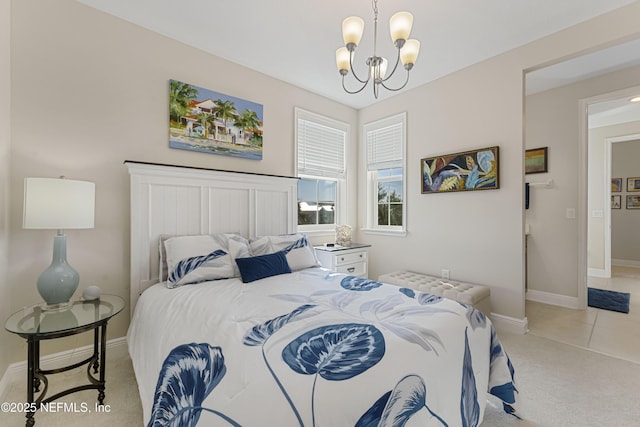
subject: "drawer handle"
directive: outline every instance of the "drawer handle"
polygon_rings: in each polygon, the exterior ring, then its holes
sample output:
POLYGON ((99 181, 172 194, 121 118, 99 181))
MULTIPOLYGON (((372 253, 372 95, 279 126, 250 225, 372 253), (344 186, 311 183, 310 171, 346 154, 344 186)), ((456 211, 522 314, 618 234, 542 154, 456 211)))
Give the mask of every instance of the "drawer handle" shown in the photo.
POLYGON ((343 257, 341 257, 341 261, 344 261, 345 258, 343 257))
POLYGON ((355 271, 355 267, 351 267, 346 270, 350 273, 353 273, 355 271))
POLYGON ((362 258, 363 256, 363 254, 360 254, 359 257, 362 258))

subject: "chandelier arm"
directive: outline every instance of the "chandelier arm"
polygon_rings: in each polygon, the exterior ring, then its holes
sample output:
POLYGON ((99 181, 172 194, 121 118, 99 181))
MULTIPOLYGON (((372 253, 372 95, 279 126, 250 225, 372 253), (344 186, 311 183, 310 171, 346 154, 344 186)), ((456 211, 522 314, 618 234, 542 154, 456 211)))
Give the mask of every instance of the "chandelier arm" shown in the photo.
POLYGON ((353 58, 354 54, 352 50, 350 53, 350 70, 353 75, 358 82, 366 84, 370 79, 371 72, 370 74, 371 67, 367 67, 369 68, 368 76, 366 80, 363 80, 358 77, 353 66, 353 58))
POLYGON ((404 88, 407 84, 409 80, 409 71, 407 71, 407 74, 406 79, 403 85, 397 88, 391 88, 385 85, 383 80, 379 83, 386 89, 392 91, 398 91, 404 88))
POLYGON ((361 92, 366 87, 369 80, 367 80, 361 83, 364 83, 361 88, 354 91, 351 91, 346 88, 345 83, 345 76, 342 76, 342 84, 343 90, 349 94, 356 94, 361 92))
POLYGON ((395 65, 393 69, 382 81, 383 82, 387 81, 392 76, 393 76, 400 62, 400 49, 396 49, 398 50, 398 53, 395 65))

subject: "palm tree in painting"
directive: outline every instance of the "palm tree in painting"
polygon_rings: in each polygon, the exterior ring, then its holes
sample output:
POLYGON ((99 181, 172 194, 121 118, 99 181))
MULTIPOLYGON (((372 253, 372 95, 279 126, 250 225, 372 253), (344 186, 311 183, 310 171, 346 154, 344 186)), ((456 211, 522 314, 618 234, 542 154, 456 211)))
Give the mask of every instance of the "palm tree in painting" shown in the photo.
POLYGON ((244 110, 240 116, 235 119, 235 126, 241 128, 243 131, 243 138, 246 142, 247 138, 247 134, 252 131, 256 131, 260 125, 260 121, 255 111, 249 110, 244 110))
POLYGON ((217 105, 212 109, 213 114, 219 119, 223 120, 226 135, 227 129, 228 120, 234 120, 238 115, 238 113, 234 103, 231 101, 224 101, 220 99, 213 102, 217 105))
POLYGON ((209 134, 209 130, 211 126, 214 122, 215 118, 212 114, 204 112, 200 112, 196 117, 202 126, 204 130, 204 135, 203 133, 204 138, 207 138, 209 134))
POLYGON ((179 122, 182 117, 190 113, 189 103, 198 98, 198 89, 188 84, 177 81, 170 80, 170 118, 172 121, 179 122))

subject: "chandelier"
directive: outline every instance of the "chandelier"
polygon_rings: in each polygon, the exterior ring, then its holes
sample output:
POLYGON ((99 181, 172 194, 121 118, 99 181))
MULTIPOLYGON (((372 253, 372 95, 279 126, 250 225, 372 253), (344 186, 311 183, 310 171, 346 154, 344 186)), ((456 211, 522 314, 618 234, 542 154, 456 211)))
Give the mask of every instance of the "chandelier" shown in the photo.
POLYGON ((413 24, 413 15, 408 12, 399 12, 390 17, 390 32, 392 41, 397 50, 397 57, 392 71, 387 76, 388 63, 387 59, 377 55, 377 35, 378 13, 377 0, 373 0, 374 22, 374 44, 373 55, 367 58, 368 73, 366 79, 361 79, 356 73, 353 67, 354 52, 361 40, 364 28, 364 20, 356 16, 347 17, 343 22, 342 30, 345 46, 340 48, 336 52, 336 61, 337 67, 342 77, 342 87, 348 94, 356 94, 360 92, 366 87, 370 80, 373 80, 373 86, 374 98, 378 98, 379 85, 390 91, 398 91, 405 87, 409 79, 409 73, 416 61, 420 47, 420 41, 408 38, 413 24), (394 88, 387 86, 386 82, 394 75, 401 61, 406 72, 406 81, 399 87, 394 88), (351 91, 345 86, 345 77, 350 71, 358 82, 362 84, 361 88, 351 91))

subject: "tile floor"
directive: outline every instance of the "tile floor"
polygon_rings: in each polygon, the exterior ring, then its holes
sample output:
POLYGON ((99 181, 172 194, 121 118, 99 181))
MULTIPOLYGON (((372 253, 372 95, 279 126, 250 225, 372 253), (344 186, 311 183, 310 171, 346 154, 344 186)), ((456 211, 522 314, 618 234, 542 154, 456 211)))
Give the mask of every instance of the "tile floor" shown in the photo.
POLYGON ((630 361, 640 364, 640 268, 613 266, 612 271, 612 277, 608 279, 589 277, 587 282, 590 287, 631 293, 629 314, 620 313, 589 307, 585 310, 577 310, 530 301, 526 301, 526 315, 528 319, 530 334, 550 339, 630 361))

